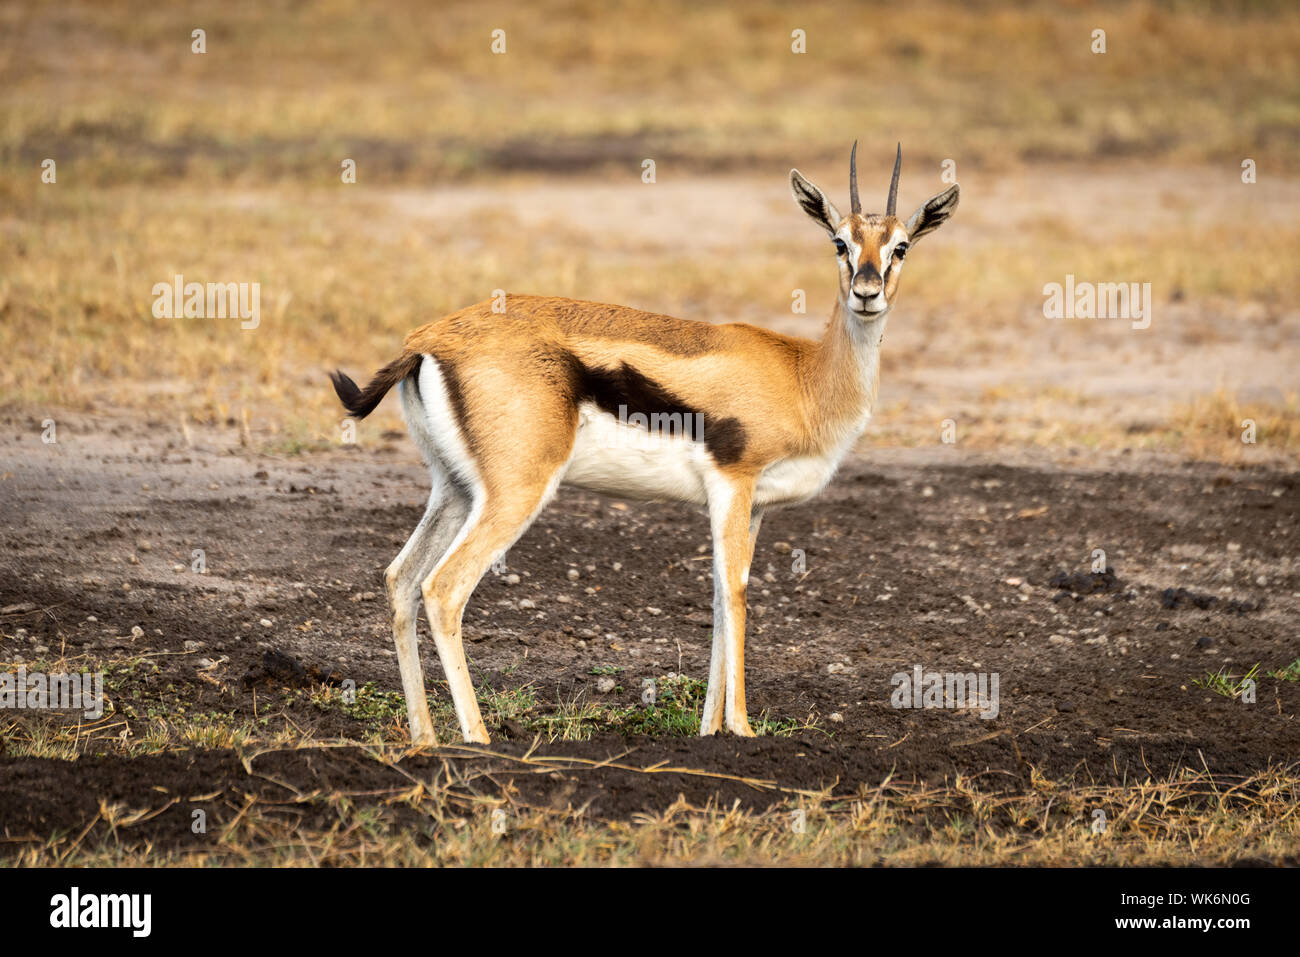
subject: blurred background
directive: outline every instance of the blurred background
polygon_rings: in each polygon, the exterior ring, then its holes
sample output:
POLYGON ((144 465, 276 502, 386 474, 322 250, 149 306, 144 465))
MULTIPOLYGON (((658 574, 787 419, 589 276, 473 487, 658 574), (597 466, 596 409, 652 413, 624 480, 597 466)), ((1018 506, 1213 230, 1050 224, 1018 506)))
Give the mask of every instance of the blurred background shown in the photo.
MULTIPOLYGON (((685 3, 474 3, 229 2, 206 4, 0 3, 0 402, 12 420, 72 409, 165 425, 247 426, 254 443, 289 452, 339 443, 341 414, 324 373, 338 365, 360 378, 395 356, 408 329, 503 290, 606 301, 713 322, 743 321, 817 337, 835 301, 831 246, 790 200, 787 172, 796 165, 846 208, 849 146, 856 138, 866 207, 883 207, 896 141, 904 146, 899 212, 907 213, 955 178, 964 188, 958 214, 911 255, 886 338, 879 411, 866 445, 937 445, 950 418, 963 445, 1007 450, 1044 447, 1068 456, 1128 448, 1231 462, 1294 458, 1297 453, 1300 217, 1300 9, 1290 3, 743 3, 724 8, 685 3), (151 288, 179 273, 188 281, 260 283, 261 324, 246 330, 234 319, 156 319, 151 288), (1043 286, 1070 275, 1080 281, 1151 283, 1152 322, 1045 319, 1043 286), (1257 444, 1240 441, 1245 418, 1257 423, 1257 444), (791 311, 796 289, 806 291, 807 313, 791 311), (343 182, 343 161, 355 161, 355 183, 343 182), (54 160, 55 182, 42 182, 45 160, 54 160)), ((360 427, 362 444, 398 425, 392 403, 360 427)))

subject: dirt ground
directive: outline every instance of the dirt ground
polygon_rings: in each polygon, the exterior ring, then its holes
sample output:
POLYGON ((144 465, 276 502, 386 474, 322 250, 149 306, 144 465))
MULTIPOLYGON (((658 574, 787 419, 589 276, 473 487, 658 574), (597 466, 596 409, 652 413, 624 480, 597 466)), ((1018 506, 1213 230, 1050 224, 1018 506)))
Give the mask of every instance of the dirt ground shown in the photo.
MULTIPOLYGON (((993 457, 952 447, 858 450, 820 499, 768 515, 757 547, 747 650, 749 711, 798 730, 757 739, 597 735, 589 740, 538 740, 511 718, 493 728, 493 754, 452 749, 391 764, 362 760, 355 748, 271 752, 246 761, 229 748, 128 756, 149 722, 120 708, 126 699, 180 701, 180 711, 255 719, 289 680, 264 674, 267 650, 293 656, 318 681, 400 690, 381 573, 419 517, 428 480, 408 439, 393 432, 368 445, 287 457, 241 450, 237 430, 196 432, 190 446, 174 428, 81 416, 60 421, 57 444, 43 444, 34 423, 10 417, 0 437, 0 661, 16 664, 150 661, 158 668, 120 671, 111 688, 109 715, 85 727, 74 763, 18 749, 23 713, 0 742, 0 826, 8 837, 79 830, 105 799, 160 812, 133 832, 162 844, 202 841, 165 813, 180 793, 301 789, 341 782, 377 792, 410 784, 409 775, 474 766, 474 786, 532 807, 583 806, 602 819, 663 810, 676 800, 762 808, 799 789, 851 795, 888 777, 936 782, 976 774, 1024 787, 1034 772, 1104 784, 1157 778, 1183 767, 1237 776, 1292 762, 1300 752, 1300 684, 1263 676, 1300 658, 1300 573, 1295 564, 1300 485, 1294 472, 1173 462, 1150 453, 1083 456, 1037 452, 993 457), (999 715, 986 720, 973 708, 893 708, 891 676, 923 670, 999 675, 999 715), (1261 663, 1254 704, 1194 685, 1212 671, 1241 676, 1261 663), (1113 574, 1091 574, 1096 548, 1113 574), (550 766, 518 762, 522 755, 545 755, 550 766), (206 573, 192 570, 195 549, 203 550, 206 573)), ((643 679, 706 675, 712 619, 706 519, 688 508, 616 501, 565 489, 484 583, 466 611, 466 650, 480 691, 531 688, 537 713, 576 700, 638 708, 643 679)), ((275 713, 305 738, 366 738, 364 720, 297 701, 275 713)), ((447 698, 433 647, 421 643, 433 695, 447 698)))

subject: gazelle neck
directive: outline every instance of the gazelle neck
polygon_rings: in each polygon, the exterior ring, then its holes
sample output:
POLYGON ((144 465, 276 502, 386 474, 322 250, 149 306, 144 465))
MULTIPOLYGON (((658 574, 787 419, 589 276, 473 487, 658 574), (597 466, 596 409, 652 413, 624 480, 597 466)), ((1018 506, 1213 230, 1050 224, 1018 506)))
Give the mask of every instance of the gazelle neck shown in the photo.
POLYGON ((807 398, 818 444, 833 445, 859 434, 866 425, 876 401, 879 377, 880 351, 889 309, 868 320, 851 312, 841 296, 837 302, 824 335, 815 352, 807 381, 807 398))

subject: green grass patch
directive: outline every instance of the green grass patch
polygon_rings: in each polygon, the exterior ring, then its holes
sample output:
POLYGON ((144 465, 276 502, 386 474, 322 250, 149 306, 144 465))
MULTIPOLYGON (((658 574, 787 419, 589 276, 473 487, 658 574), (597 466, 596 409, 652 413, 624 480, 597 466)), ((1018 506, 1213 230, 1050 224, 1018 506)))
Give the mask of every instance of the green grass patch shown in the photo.
POLYGON ((1261 666, 1258 662, 1243 676, 1234 676, 1227 673, 1225 669, 1221 668, 1216 672, 1209 672, 1202 678, 1193 679, 1193 684, 1197 686, 1234 700, 1240 698, 1250 683, 1256 681, 1261 666))

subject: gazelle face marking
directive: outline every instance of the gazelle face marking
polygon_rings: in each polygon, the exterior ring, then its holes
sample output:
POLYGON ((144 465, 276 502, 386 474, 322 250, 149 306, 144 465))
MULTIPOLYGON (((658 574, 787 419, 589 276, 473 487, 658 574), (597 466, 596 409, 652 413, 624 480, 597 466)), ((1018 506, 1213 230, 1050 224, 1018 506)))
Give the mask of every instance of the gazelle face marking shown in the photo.
POLYGON ((905 221, 896 216, 897 187, 901 165, 901 144, 896 154, 893 176, 884 214, 863 214, 857 189, 855 142, 850 165, 851 213, 843 218, 822 190, 808 180, 797 170, 790 170, 792 194, 805 213, 826 230, 834 246, 839 274, 839 300, 844 310, 855 319, 869 321, 883 316, 892 305, 900 277, 903 260, 914 242, 946 221, 957 207, 960 188, 955 184, 928 200, 905 221))
POLYGON ((902 265, 909 243, 906 231, 894 217, 851 215, 840 224, 833 237, 840 278, 840 297, 850 312, 865 319, 876 318, 889 310, 898 285, 902 265))

